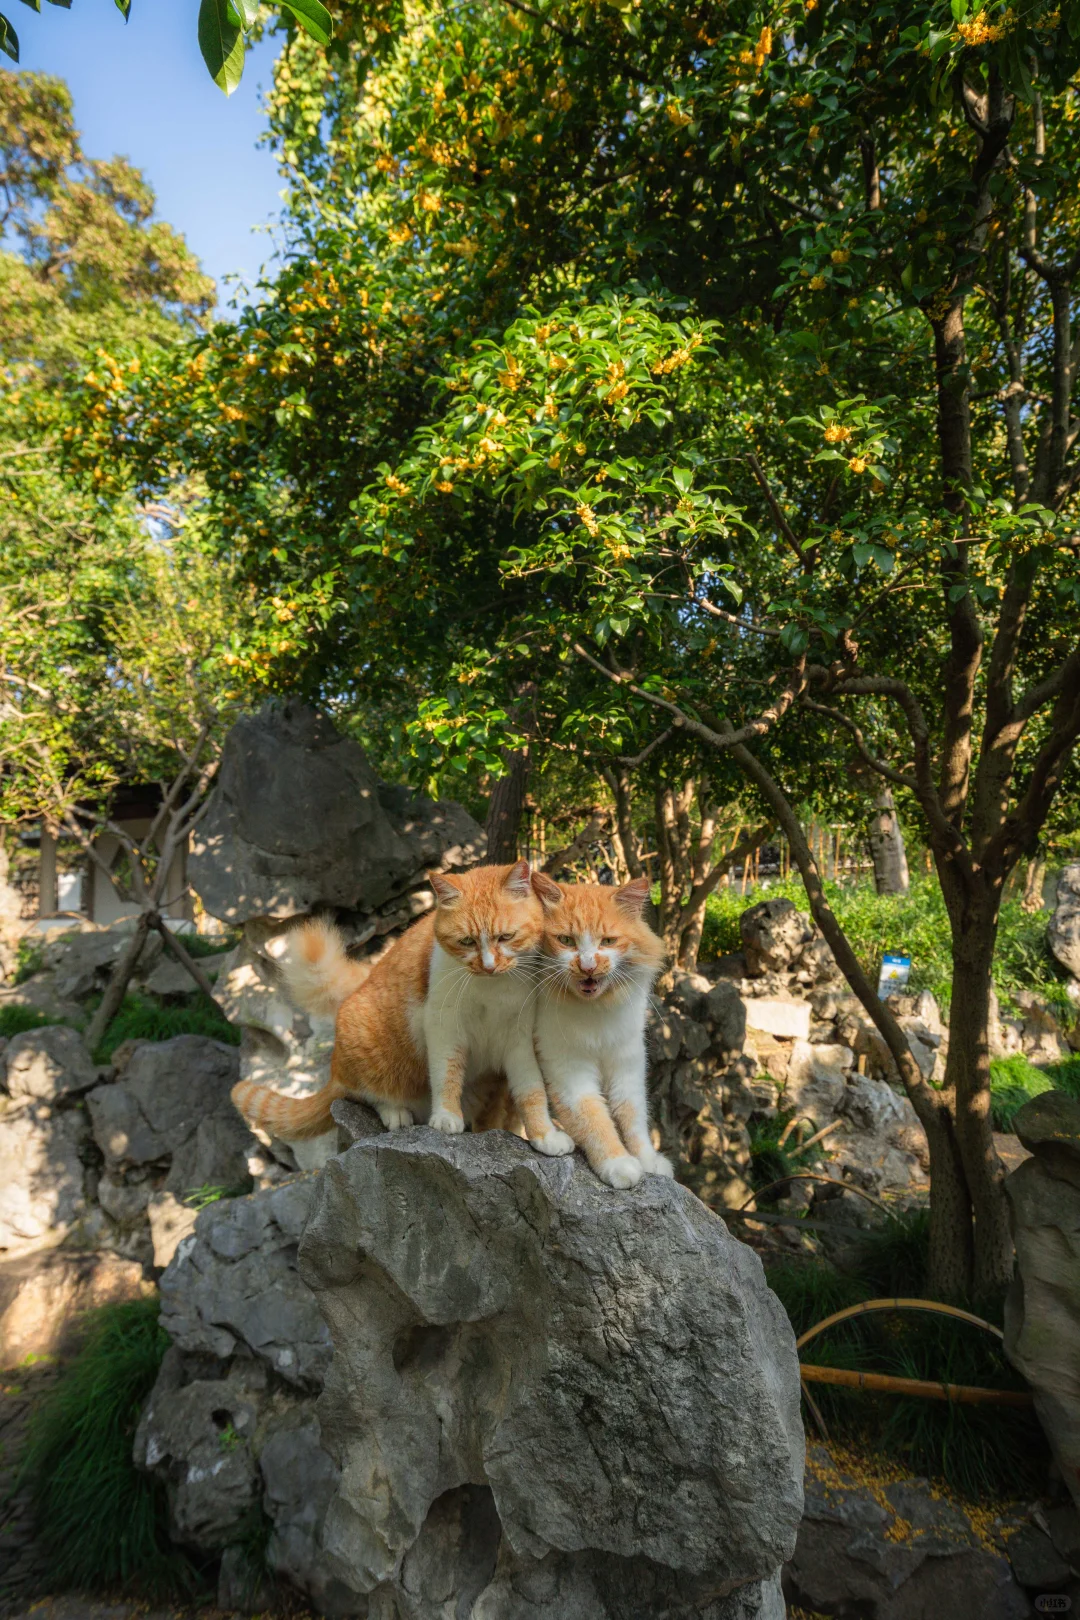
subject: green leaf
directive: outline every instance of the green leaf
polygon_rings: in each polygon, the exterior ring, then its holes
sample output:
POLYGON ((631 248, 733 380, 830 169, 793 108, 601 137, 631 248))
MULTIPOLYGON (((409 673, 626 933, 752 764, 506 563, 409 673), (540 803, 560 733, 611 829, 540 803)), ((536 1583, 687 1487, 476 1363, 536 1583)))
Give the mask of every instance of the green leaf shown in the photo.
POLYGON ((40 13, 40 0, 24 0, 24 3, 28 5, 32 9, 40 13))
MULTIPOLYGON (((129 19, 131 0, 114 0, 116 7, 124 17, 125 23, 129 19)), ((62 3, 62 0, 53 0, 53 3, 62 3)), ((68 0, 69 5, 71 0, 68 0)))
POLYGON ((15 62, 19 63, 19 44, 17 35, 9 21, 4 15, 0 13, 0 50, 15 62))
POLYGON ((244 47, 242 31, 229 16, 230 9, 229 0, 201 0, 198 22, 198 41, 205 62, 213 80, 226 95, 231 95, 240 82, 244 63, 244 47))
POLYGON ((968 10, 967 0, 950 0, 950 9, 954 20, 958 23, 962 21, 966 15, 968 10))
POLYGON ((232 7, 236 14, 240 27, 246 32, 250 31, 256 24, 258 17, 258 0, 231 0, 232 7))
POLYGON ((282 0, 282 9, 290 12, 301 28, 320 45, 329 44, 333 34, 333 23, 331 15, 319 0, 282 0))
POLYGON ((685 468, 680 467, 673 470, 673 481, 680 493, 685 495, 690 490, 692 479, 692 474, 690 470, 685 468))

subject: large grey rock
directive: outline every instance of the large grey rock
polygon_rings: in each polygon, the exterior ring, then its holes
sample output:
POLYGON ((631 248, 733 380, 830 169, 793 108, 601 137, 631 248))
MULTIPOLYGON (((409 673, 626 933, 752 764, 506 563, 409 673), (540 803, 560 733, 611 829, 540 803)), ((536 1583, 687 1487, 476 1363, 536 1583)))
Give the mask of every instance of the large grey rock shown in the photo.
POLYGON ((257 916, 287 917, 325 906, 373 910, 408 887, 426 865, 473 865, 484 850, 483 832, 459 805, 440 804, 379 783, 359 745, 337 732, 329 721, 303 705, 270 706, 234 725, 226 740, 213 805, 194 838, 188 868, 191 881, 209 914, 233 923, 257 916))
POLYGON ((229 1094, 239 1075, 237 1049, 203 1036, 182 1035, 165 1042, 140 1045, 132 1055, 120 1079, 92 1090, 86 1097, 94 1134, 111 1174, 149 1165, 168 1164, 165 1189, 182 1195, 206 1185, 233 1187, 248 1183, 248 1156, 258 1145, 231 1103, 229 1094))
POLYGON ((1080 1508, 1080 1103, 1053 1089, 1031 1100, 1016 1114, 1012 1128, 1032 1155, 1006 1178, 1016 1252, 1016 1276, 1006 1300, 1005 1345, 1011 1360, 1032 1386, 1037 1413, 1069 1491, 1080 1508))
MULTIPOLYGON (((130 941, 134 926, 134 919, 124 918, 105 927, 86 922, 77 929, 63 932, 47 941, 43 954, 44 967, 53 973, 56 994, 62 998, 77 1001, 104 987, 116 962, 130 941)), ((162 955, 163 945, 160 935, 151 931, 144 941, 138 963, 139 974, 149 971, 162 955)))
POLYGON ((1048 925, 1048 942, 1054 955, 1075 979, 1080 979, 1080 863, 1073 863, 1064 868, 1059 879, 1055 908, 1048 925))
POLYGON ((806 1610, 878 1620, 941 1620, 950 1615, 990 1620, 1023 1620, 1031 1613, 1027 1598, 1001 1553, 987 1550, 979 1530, 967 1513, 919 1480, 874 1484, 856 1481, 835 1464, 824 1446, 812 1446, 807 1460, 806 1505, 795 1554, 783 1572, 786 1595, 806 1610))
POLYGON ((58 1243, 74 1229, 87 1210, 84 1185, 85 1175, 81 1154, 89 1136, 84 1116, 79 1110, 56 1111, 33 1098, 8 1102, 0 1113, 0 1250, 6 1258, 58 1243))
POLYGON ((743 912, 738 922, 749 975, 757 977, 766 972, 782 972, 792 967, 812 937, 812 929, 790 899, 778 898, 763 901, 743 912))
POLYGON ((79 1035, 70 1027, 55 1025, 26 1032, 12 1039, 5 1054, 7 1090, 13 1098, 26 1097, 53 1103, 60 1097, 78 1094, 96 1085, 100 1076, 79 1035))
POLYGON ((754 1256, 684 1187, 651 1176, 629 1194, 604 1188, 580 1160, 546 1160, 503 1132, 455 1139, 420 1129, 359 1141, 325 1167, 301 1247, 300 1270, 316 1292, 334 1339, 334 1359, 319 1406, 323 1438, 343 1470, 322 1531, 326 1568, 354 1592, 380 1595, 372 1614, 510 1620, 521 1615, 594 1620, 782 1615, 776 1571, 792 1548, 801 1509, 803 1448, 794 1335, 754 1256), (447 1561, 438 1596, 407 1574, 418 1563, 432 1571, 424 1544, 446 1547, 467 1520, 477 1524, 473 1555, 447 1561), (494 1515, 499 1524, 496 1569, 474 1600, 475 1579, 491 1565, 494 1515), (491 1492, 487 1498, 443 1500, 466 1485, 491 1492))
POLYGON ((297 1246, 314 1191, 313 1178, 304 1176, 246 1197, 219 1200, 199 1213, 193 1235, 182 1241, 160 1282, 162 1324, 180 1349, 226 1359, 242 1346, 289 1384, 317 1390, 330 1360, 330 1337, 310 1291, 296 1271, 297 1246))

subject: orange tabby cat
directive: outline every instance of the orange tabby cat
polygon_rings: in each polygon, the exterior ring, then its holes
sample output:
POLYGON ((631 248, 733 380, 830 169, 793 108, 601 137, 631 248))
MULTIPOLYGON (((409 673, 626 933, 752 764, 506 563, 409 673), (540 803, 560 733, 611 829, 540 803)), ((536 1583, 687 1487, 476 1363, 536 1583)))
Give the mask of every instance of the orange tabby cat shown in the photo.
POLYGON ((572 1142, 552 1124, 532 1044, 531 973, 542 929, 542 909, 532 891, 527 861, 507 867, 484 867, 452 877, 430 873, 438 907, 410 927, 374 967, 347 957, 339 932, 326 920, 313 920, 285 935, 279 961, 289 996, 308 1012, 337 1014, 329 1084, 306 1098, 294 1098, 245 1080, 232 1089, 233 1102, 250 1123, 290 1141, 320 1134, 333 1127, 330 1105, 336 1097, 354 1096, 373 1105, 389 1130, 429 1118, 436 1129, 462 1131, 468 1116, 475 1128, 510 1124, 512 1114, 503 1087, 493 1087, 493 1076, 504 1074, 530 1140, 548 1154, 572 1151, 572 1142))
POLYGON ((645 1171, 672 1176, 672 1164, 652 1146, 647 1112, 645 1027, 650 988, 663 960, 663 945, 640 915, 650 887, 643 877, 618 888, 595 885, 559 885, 540 872, 531 881, 545 908, 541 994, 536 1012, 535 1045, 555 1113, 600 1178, 615 1188, 633 1187, 645 1171))

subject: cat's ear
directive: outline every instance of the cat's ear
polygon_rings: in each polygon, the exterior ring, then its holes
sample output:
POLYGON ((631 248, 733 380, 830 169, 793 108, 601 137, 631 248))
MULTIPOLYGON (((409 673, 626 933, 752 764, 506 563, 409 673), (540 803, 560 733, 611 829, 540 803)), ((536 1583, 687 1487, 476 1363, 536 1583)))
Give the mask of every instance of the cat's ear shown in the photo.
POLYGON ((532 886, 534 891, 546 910, 552 909, 563 901, 564 896, 560 886, 542 871, 537 871, 532 874, 532 886))
POLYGON ((509 869, 503 883, 503 887, 515 898, 527 898, 531 891, 530 884, 531 868, 528 860, 522 859, 517 862, 509 869))
POLYGON ((461 891, 453 880, 440 872, 430 871, 427 875, 436 897, 437 904, 442 907, 449 907, 455 905, 461 901, 462 897, 461 891))
POLYGON ((646 876, 635 879, 616 890, 614 900, 619 907, 634 917, 640 917, 643 907, 650 894, 651 882, 646 876))

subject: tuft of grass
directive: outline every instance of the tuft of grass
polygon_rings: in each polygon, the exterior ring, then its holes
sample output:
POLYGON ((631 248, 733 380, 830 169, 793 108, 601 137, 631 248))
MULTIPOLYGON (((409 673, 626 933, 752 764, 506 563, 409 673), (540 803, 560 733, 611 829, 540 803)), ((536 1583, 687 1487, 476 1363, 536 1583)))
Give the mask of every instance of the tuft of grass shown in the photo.
POLYGON ((201 993, 179 1006, 164 1006, 152 999, 135 994, 127 995, 94 1054, 95 1061, 103 1063, 108 1061, 118 1046, 128 1039, 164 1041, 182 1034, 205 1035, 232 1045, 240 1045, 240 1031, 228 1022, 215 1002, 201 993))
POLYGON ((999 1131, 1008 1132, 1012 1130, 1013 1120, 1018 1110, 1034 1097, 1052 1088, 1052 1082, 1043 1071, 1037 1068, 1021 1052, 1005 1057, 991 1060, 991 1108, 994 1128, 999 1131))
POLYGON ((44 963, 45 942, 25 935, 18 942, 16 949, 16 964, 12 982, 17 985, 42 970, 44 963))
MULTIPOLYGON (((879 896, 870 881, 845 884, 825 882, 826 895, 862 964, 875 982, 883 953, 902 949, 912 958, 911 991, 932 990, 946 1017, 951 995, 951 940, 949 923, 939 885, 933 877, 916 877, 907 896, 879 896)), ((1002 904, 993 979, 1004 1010, 1010 1009, 1014 990, 1034 991, 1057 1015, 1072 1020, 1077 1014, 1067 994, 1067 975, 1051 955, 1046 942, 1046 914, 1022 912, 1019 898, 1002 904)), ((801 879, 798 876, 741 894, 737 887, 716 890, 708 899, 700 954, 703 961, 741 949, 738 920, 743 911, 763 899, 787 897, 806 914, 810 909, 801 879)))
POLYGON ((158 1481, 137 1471, 132 1460, 133 1438, 141 1410, 155 1380, 169 1340, 159 1324, 156 1298, 107 1306, 95 1311, 82 1348, 32 1414, 19 1479, 29 1484, 41 1544, 49 1560, 50 1577, 56 1588, 111 1592, 126 1586, 159 1600, 196 1594, 202 1582, 194 1565, 168 1541, 165 1490, 158 1481))
POLYGON ((57 1023, 56 1019, 45 1014, 34 1008, 16 1005, 0 1007, 0 1038, 11 1038, 31 1030, 57 1023))
MULTIPOLYGON (((917 1474, 938 1478, 970 1500, 1011 1498, 1042 1489, 1048 1457, 1045 1438, 1032 1412, 1024 1409, 970 1406, 814 1384, 812 1392, 832 1435, 862 1452, 876 1454, 917 1474)), ((841 1323, 810 1342, 800 1354, 808 1362, 931 1381, 1006 1389, 1025 1389, 995 1336, 950 1318, 900 1312, 876 1314, 841 1323)), ((768 1280, 787 1311, 797 1336, 838 1310, 871 1298, 925 1297, 928 1213, 920 1210, 898 1215, 867 1233, 852 1271, 843 1273, 823 1261, 783 1260, 767 1269, 768 1280)), ((975 1307, 977 1313, 998 1321, 996 1307, 975 1307)))
POLYGON ((198 1212, 212 1204, 222 1200, 244 1196, 252 1189, 250 1181, 233 1185, 218 1185, 206 1183, 198 1187, 188 1189, 183 1200, 186 1205, 198 1212))
MULTIPOLYGON (((788 1126, 796 1118, 794 1111, 779 1111, 774 1117, 751 1117, 748 1126, 751 1160, 750 1182, 754 1187, 765 1188, 799 1171, 812 1170, 823 1160, 822 1148, 817 1144, 801 1154, 796 1151, 800 1143, 814 1134, 815 1127, 811 1121, 806 1121, 802 1129, 797 1126, 790 1132, 782 1146, 780 1140, 788 1126)), ((784 1188, 778 1187, 768 1197, 773 1202, 784 1195, 784 1188)))
POLYGON ((239 931, 231 931, 223 934, 209 935, 185 933, 178 936, 183 947, 189 956, 197 959, 220 955, 232 950, 240 941, 241 935, 239 931))

